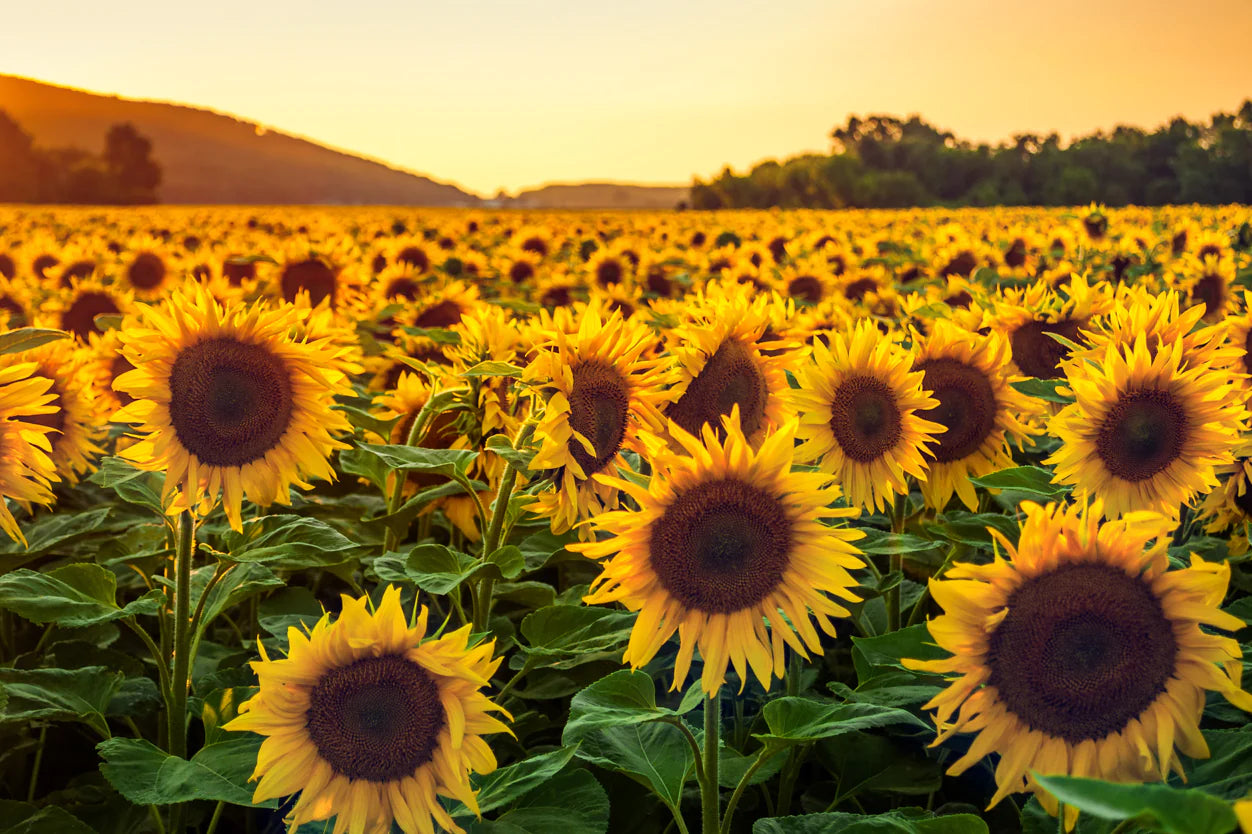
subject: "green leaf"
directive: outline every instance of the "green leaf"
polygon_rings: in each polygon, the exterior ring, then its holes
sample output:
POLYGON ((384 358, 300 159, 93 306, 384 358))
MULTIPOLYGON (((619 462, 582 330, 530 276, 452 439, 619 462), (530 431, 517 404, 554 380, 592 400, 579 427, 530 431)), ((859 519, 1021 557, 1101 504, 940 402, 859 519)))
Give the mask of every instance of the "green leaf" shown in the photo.
POLYGON ((400 445, 361 445, 358 450, 377 459, 385 469, 394 471, 417 472, 440 475, 446 477, 463 476, 478 453, 472 450, 438 449, 400 445))
POLYGON ((719 784, 723 787, 733 789, 756 762, 759 755, 768 755, 767 760, 753 775, 747 784, 754 785, 769 781, 779 772, 786 761, 786 756, 771 754, 763 749, 750 755, 742 754, 732 748, 724 746, 719 750, 719 770, 718 774, 719 784))
MULTIPOLYGON (((285 587, 286 583, 261 563, 250 562, 237 564, 227 572, 212 589, 206 599, 200 624, 202 629, 206 627, 225 611, 261 592, 285 587)), ((201 594, 216 571, 216 566, 207 566, 196 570, 193 575, 193 592, 191 602, 192 606, 198 605, 201 594)))
POLYGON ((990 473, 980 477, 971 477, 969 481, 976 486, 991 489, 1010 490, 1015 492, 1047 499, 1055 498, 1070 491, 1070 487, 1052 483, 1053 473, 1045 468, 1034 466, 1018 466, 990 473))
POLYGON ((569 716, 562 735, 562 744, 570 746, 589 734, 607 728, 650 722, 687 713, 701 702, 697 698, 684 698, 677 711, 657 706, 655 695, 656 684, 647 673, 621 670, 610 674, 580 691, 571 699, 569 716))
MULTIPOLYGON (((1246 724, 1239 730, 1205 730, 1203 735, 1210 752, 1210 758, 1190 762, 1188 769, 1188 786, 1231 800, 1243 798, 1252 792, 1252 724, 1246 724)), ((1245 659, 1250 654, 1245 646, 1245 659)))
POLYGON ((86 563, 70 564, 43 574, 23 568, 0 577, 0 608, 9 610, 26 619, 39 624, 52 623, 66 627, 84 627, 139 614, 154 615, 159 613, 165 593, 158 589, 152 590, 122 608, 116 604, 116 578, 112 572, 98 565, 86 563))
POLYGON ((0 354, 10 354, 32 349, 51 342, 66 338, 70 335, 63 330, 28 327, 23 327, 0 334, 0 354))
POLYGON ((1142 817, 1145 823, 1150 820, 1154 830, 1172 834, 1227 834, 1235 829, 1238 823, 1231 807, 1224 801, 1198 790, 1177 788, 1161 784, 1120 784, 1094 779, 1060 776, 1043 776, 1036 773, 1034 779, 1060 801, 1085 813, 1111 820, 1123 820, 1142 817))
POLYGON ((523 369, 510 363, 498 361, 483 361, 460 373, 460 377, 504 377, 513 378, 522 376, 523 369))
POLYGON ((111 489, 123 500, 129 503, 150 508, 159 513, 164 512, 160 495, 164 477, 160 474, 137 469, 120 457, 110 456, 103 459, 99 469, 88 478, 89 482, 111 489))
POLYGON ((8 698, 0 717, 0 724, 22 724, 35 720, 84 722, 107 737, 108 731, 104 716, 111 699, 121 686, 125 674, 100 666, 69 670, 52 668, 36 669, 22 669, 0 668, 0 687, 8 698))
POLYGON ((770 732, 753 735, 764 743, 783 746, 813 742, 857 731, 880 727, 905 725, 924 730, 931 729, 929 725, 906 710, 861 703, 839 704, 801 697, 784 697, 766 703, 762 712, 770 732))
POLYGON ((414 547, 409 553, 404 564, 405 575, 420 588, 432 594, 447 594, 475 573, 482 566, 479 561, 468 554, 435 544, 425 544, 414 547))
POLYGON ((987 834, 988 826, 982 819, 972 814, 955 814, 938 816, 919 808, 902 808, 875 815, 869 815, 835 812, 822 813, 799 816, 766 818, 757 820, 752 829, 752 834, 987 834))
POLYGON ((527 794, 516 803, 515 807, 492 822, 471 825, 468 830, 473 834, 502 834, 520 832, 527 834, 604 834, 608 830, 610 806, 607 793, 591 773, 584 769, 575 769, 558 774, 527 794))
POLYGON ((1066 404, 1072 403, 1074 399, 1072 395, 1063 394, 1058 390, 1067 386, 1067 381, 1063 379, 1044 379, 1031 378, 1010 382, 1011 386, 1019 392, 1035 398, 1051 402, 1066 404))
POLYGON ((92 533, 101 526, 112 510, 105 507, 76 513, 63 512, 42 516, 24 529, 28 544, 24 548, 21 543, 12 541, 7 538, 0 539, 0 571, 15 568, 64 545, 72 540, 92 533), (14 554, 16 558, 10 559, 3 558, 8 554, 14 554))
POLYGON ((298 570, 310 567, 323 567, 342 564, 366 550, 366 546, 351 540, 324 522, 311 517, 286 514, 265 516, 258 519, 244 521, 242 532, 228 532, 224 538, 227 553, 222 556, 230 561, 264 563, 278 570, 298 570))
POLYGON ((866 791, 886 791, 904 794, 926 794, 940 790, 943 775, 941 766, 935 761, 916 752, 916 746, 902 743, 893 737, 856 732, 841 736, 836 740, 819 742, 816 749, 818 759, 835 777, 838 788, 836 806, 847 799, 866 791))
MULTIPOLYGON (((162 805, 198 800, 212 800, 252 807, 252 789, 246 784, 254 765, 261 738, 254 737, 234 739, 206 746, 189 761, 170 755, 143 739, 115 738, 97 744, 96 750, 104 760, 100 766, 101 772, 117 792, 136 805, 162 805)), ((277 807, 277 801, 259 803, 259 807, 277 807)))
POLYGON ((498 549, 486 557, 486 563, 497 568, 501 577, 507 579, 515 579, 522 574, 526 567, 525 559, 522 552, 517 546, 507 545, 498 549))
POLYGON ((38 809, 26 803, 12 803, 24 807, 19 809, 3 808, 3 820, 0 824, 7 827, 0 828, 0 834, 97 834, 94 829, 63 808, 53 805, 38 809), (32 813, 26 814, 28 808, 32 813))
POLYGON ((960 510, 952 510, 939 517, 939 523, 923 525, 927 531, 948 540, 980 548, 990 549, 993 545, 993 540, 986 528, 994 528, 1004 535, 1008 541, 1016 543, 1020 533, 1019 524, 1013 519, 1003 514, 991 513, 971 513, 960 510))
POLYGON ((865 537, 856 542, 856 547, 868 554, 902 554, 911 555, 930 550, 941 548, 945 546, 944 542, 933 540, 910 534, 895 534, 875 529, 865 529, 865 537))
POLYGON ((484 444, 486 449, 498 455, 520 472, 528 471, 530 462, 538 451, 532 448, 527 448, 519 450, 515 448, 511 440, 505 434, 497 434, 487 437, 484 444))
POLYGON ((915 676, 919 673, 906 670, 900 661, 905 658, 931 660, 947 657, 948 653, 935 644, 925 623, 920 623, 887 634, 865 638, 853 637, 853 660, 859 681, 863 684, 871 678, 890 670, 906 671, 915 676))
POLYGON ((678 728, 668 723, 656 722, 604 729, 587 735, 580 744, 577 753, 579 758, 604 768, 624 773, 648 787, 672 809, 676 809, 681 801, 683 788, 694 765, 694 757, 691 749, 678 728))
MULTIPOLYGON (((484 777, 478 785, 478 801, 480 810, 484 813, 503 807, 527 794, 547 782, 564 768, 575 755, 575 747, 564 747, 550 752, 526 758, 512 765, 498 769, 484 777)), ((461 805, 458 814, 470 814, 468 809, 461 805)))
POLYGON ((533 572, 543 567, 556 556, 566 554, 566 546, 578 540, 574 531, 561 535, 552 534, 547 528, 538 532, 533 533, 522 540, 518 546, 524 558, 527 572, 533 572))
MULTIPOLYGON (((557 604, 531 613, 521 622, 520 633, 525 643, 519 647, 527 662, 553 669, 566 669, 601 660, 620 660, 635 620, 635 614, 609 608, 557 604)), ((520 657, 512 668, 520 668, 520 657)))

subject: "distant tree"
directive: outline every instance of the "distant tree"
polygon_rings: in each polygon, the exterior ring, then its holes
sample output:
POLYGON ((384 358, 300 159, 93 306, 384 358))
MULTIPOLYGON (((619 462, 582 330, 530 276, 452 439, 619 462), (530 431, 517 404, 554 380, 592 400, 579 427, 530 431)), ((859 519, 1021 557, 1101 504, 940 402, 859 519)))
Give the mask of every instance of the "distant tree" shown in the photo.
POLYGON ((30 202, 38 199, 39 193, 40 161, 33 145, 33 139, 5 111, 0 111, 0 202, 30 202))
POLYGON ((162 168, 151 158, 152 142, 138 132, 131 123, 113 125, 107 133, 105 142, 104 161, 108 173, 115 181, 120 202, 134 204, 156 202, 156 191, 162 181, 162 168))

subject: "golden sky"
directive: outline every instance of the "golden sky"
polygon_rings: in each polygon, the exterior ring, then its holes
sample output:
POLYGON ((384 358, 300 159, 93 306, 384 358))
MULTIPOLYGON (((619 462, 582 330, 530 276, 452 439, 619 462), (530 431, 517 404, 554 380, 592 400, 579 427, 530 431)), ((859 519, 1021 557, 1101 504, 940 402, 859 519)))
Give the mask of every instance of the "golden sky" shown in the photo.
POLYGON ((998 141, 1018 131, 1058 132, 1065 138, 1122 123, 1154 127, 1176 114, 1199 120, 1252 96, 1252 0, 1064 0, 1024 3, 1001 0, 637 0, 631 3, 590 0, 418 0, 362 0, 337 4, 270 0, 220 0, 210 6, 142 0, 103 4, 95 0, 11 0, 0 28, 0 71, 122 96, 182 102, 226 112, 489 194, 552 182, 600 180, 684 184, 730 165, 740 170, 762 159, 828 149, 828 132, 852 113, 915 113, 970 139, 998 141))

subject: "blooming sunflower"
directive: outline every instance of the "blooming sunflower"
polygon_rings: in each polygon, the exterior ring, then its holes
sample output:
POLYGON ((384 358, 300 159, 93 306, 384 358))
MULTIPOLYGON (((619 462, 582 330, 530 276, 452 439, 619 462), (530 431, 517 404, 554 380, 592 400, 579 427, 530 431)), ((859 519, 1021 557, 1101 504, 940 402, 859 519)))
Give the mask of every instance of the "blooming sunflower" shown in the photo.
POLYGON ((926 444, 935 442, 935 436, 945 430, 945 426, 925 420, 917 412, 935 408, 939 403, 922 390, 922 373, 913 370, 912 355, 881 334, 872 321, 861 319, 850 334, 831 332, 829 348, 819 340, 813 343, 814 362, 798 370, 799 388, 790 392, 792 402, 800 417, 797 456, 801 461, 815 461, 825 471, 835 475, 850 503, 871 510, 887 507, 894 493, 907 493, 906 475, 924 479, 926 444))
POLYGON ((293 307, 233 304, 223 307, 201 285, 188 282, 163 305, 140 308, 136 325, 121 334, 123 356, 136 367, 117 378, 114 387, 136 399, 113 415, 116 421, 137 424, 144 438, 121 453, 139 468, 167 473, 163 497, 171 513, 193 508, 206 512, 222 491, 223 507, 233 529, 241 529, 241 504, 244 497, 262 506, 290 502, 289 487, 309 488, 306 476, 334 480, 335 474, 326 459, 331 450, 347 446, 331 438, 333 432, 351 430, 343 415, 331 409, 333 396, 349 390, 336 349, 327 340, 297 341, 291 334, 301 323, 293 307))
POLYGON ((76 484, 81 476, 94 470, 96 461, 103 451, 99 443, 105 437, 109 403, 96 388, 95 353, 90 347, 76 344, 73 340, 63 339, 46 344, 25 353, 24 357, 36 364, 36 375, 53 381, 48 391, 52 396, 53 411, 29 417, 26 421, 50 428, 51 457, 59 475, 70 484, 76 484))
POLYGON ((830 526, 822 519, 856 516, 856 508, 830 509, 840 492, 825 473, 792 472, 795 420, 767 436, 755 452, 740 427, 736 410, 723 423, 725 440, 709 425, 698 439, 671 423, 670 432, 687 454, 666 453, 653 460, 654 473, 646 489, 630 481, 598 476, 634 497, 640 509, 615 511, 594 517, 594 528, 610 537, 570 547, 593 559, 609 558, 584 601, 591 603, 621 602, 638 614, 623 660, 635 668, 645 665, 677 631, 680 641, 672 688, 683 686, 697 646, 704 664, 701 682, 705 694, 714 695, 724 682, 728 663, 746 684, 748 668, 767 689, 772 678, 783 676, 786 645, 805 657, 822 649, 810 615, 827 635, 835 636, 834 618, 849 616, 847 609, 827 594, 855 603, 856 581, 848 571, 865 566, 851 542, 864 535, 858 530, 830 526))
POLYGON ((1087 328, 1092 316, 1103 312, 1112 304, 1108 293, 1091 287, 1085 276, 1072 276, 1062 295, 1045 280, 1040 280, 1022 291, 1008 291, 994 304, 996 328, 1008 336, 1014 365, 1021 374, 1042 379, 1054 379, 1063 376, 1062 363, 1069 356, 1070 348, 1053 338, 1052 333, 1078 345, 1085 341, 1080 332, 1087 328))
POLYGON ((46 435, 54 429, 36 420, 56 414, 57 408, 52 402, 55 397, 49 390, 53 381, 43 376, 32 376, 39 366, 32 362, 18 362, 0 367, 0 529, 12 538, 25 544, 26 540, 7 505, 6 498, 25 503, 49 504, 54 500, 48 483, 59 479, 50 455, 51 445, 46 435))
POLYGON ((386 834, 394 823, 407 834, 432 834, 436 823, 446 831, 461 832, 437 797, 456 798, 477 814, 476 793, 469 783, 469 773, 489 774, 498 764, 483 734, 509 731, 490 711, 508 714, 480 692, 497 668, 501 658, 492 659, 494 639, 469 648, 470 625, 438 638, 426 639, 428 612, 423 605, 412 627, 402 608, 398 589, 388 585, 376 612, 367 611, 368 599, 343 597, 342 613, 333 624, 325 614, 307 635, 294 627, 289 630, 290 647, 286 658, 271 660, 258 640, 262 660, 250 664, 259 678, 259 692, 240 706, 240 715, 225 725, 228 730, 255 732, 265 736, 252 778, 257 781, 254 803, 301 792, 286 820, 291 831, 306 822, 335 818, 334 833, 386 834))
POLYGON ((1075 362, 1067 366, 1067 382, 1076 399, 1049 421, 1049 431, 1063 442, 1046 462, 1056 466, 1054 481, 1076 486, 1103 500, 1105 509, 1113 516, 1137 510, 1152 510, 1175 516, 1181 505, 1217 486, 1214 467, 1231 461, 1248 415, 1229 373, 1201 364, 1186 366, 1183 341, 1161 345, 1151 356, 1144 334, 1129 348, 1108 345, 1101 362, 1075 362))
MULTIPOLYGON (((1171 769, 1182 772, 1177 750, 1194 758, 1208 757, 1208 748, 1198 727, 1207 691, 1217 691, 1241 709, 1252 710, 1252 696, 1239 688, 1241 648, 1234 640, 1201 629, 1241 630, 1245 623, 1219 609, 1231 575, 1229 565, 1204 562, 1194 555, 1187 569, 1168 570, 1167 550, 1174 521, 1155 513, 1140 513, 1102 524, 1099 501, 1089 506, 1023 503, 1026 519, 1016 548, 992 529, 1010 556, 985 565, 957 563, 942 580, 930 580, 931 594, 946 612, 928 623, 931 637, 953 656, 929 661, 905 660, 908 667, 953 676, 952 683, 925 706, 935 711, 939 745, 957 732, 978 733, 968 751, 948 771, 958 775, 993 751, 1000 754, 992 806, 1014 791, 1033 790, 1050 813, 1057 814, 1057 801, 1034 784, 1030 771, 1130 782, 1164 779, 1171 769)), ((1072 825, 1077 809, 1067 809, 1067 822, 1072 825)))
POLYGON ((656 340, 650 329, 638 323, 625 321, 616 311, 604 319, 595 306, 586 308, 576 333, 554 330, 550 346, 540 348, 525 370, 523 380, 548 392, 547 403, 535 433, 540 448, 530 464, 530 470, 556 470, 554 488, 540 494, 531 510, 550 519, 553 532, 565 532, 579 520, 618 504, 617 487, 593 478, 598 473, 616 474, 618 467, 625 465, 622 449, 644 452, 644 431, 659 431, 662 421, 658 407, 666 400, 665 374, 659 359, 646 357, 656 340))
POLYGON ((947 430, 938 435, 927 477, 919 486, 928 505, 942 509, 954 492, 969 509, 977 507, 977 495, 969 477, 982 475, 1013 465, 1007 445, 1012 438, 1020 445, 1031 431, 1024 421, 1040 408, 1037 401, 1016 391, 1009 383, 1021 378, 1011 374, 1009 341, 996 331, 981 335, 965 331, 945 319, 934 320, 930 335, 917 350, 913 368, 923 373, 922 387, 939 403, 935 408, 919 412, 922 418, 942 424, 947 430))
POLYGON ((1238 451, 1236 459, 1233 463, 1217 467, 1218 475, 1227 475, 1220 485, 1206 496, 1197 513, 1197 521, 1206 522, 1205 531, 1211 535, 1223 536, 1227 539, 1230 556, 1241 556, 1249 550, 1248 525, 1252 520, 1252 444, 1245 442, 1238 451))

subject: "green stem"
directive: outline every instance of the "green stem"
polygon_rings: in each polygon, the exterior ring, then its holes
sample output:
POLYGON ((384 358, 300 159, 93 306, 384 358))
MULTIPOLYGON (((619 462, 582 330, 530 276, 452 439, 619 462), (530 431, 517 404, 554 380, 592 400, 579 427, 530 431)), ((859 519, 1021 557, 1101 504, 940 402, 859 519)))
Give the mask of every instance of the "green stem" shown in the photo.
MULTIPOLYGON (((387 504, 387 514, 391 515, 398 511, 403 499, 403 491, 408 475, 402 471, 393 471, 391 475, 395 478, 387 504)), ((423 422, 423 417, 434 398, 433 391, 425 406, 421 409, 411 425, 405 441, 405 446, 414 446, 418 441, 423 422)), ((390 524, 384 534, 384 553, 394 551, 398 543, 398 535, 390 524)))
POLYGON ((145 630, 135 622, 133 618, 123 618, 124 623, 138 636, 148 649, 155 661, 159 679, 160 693, 163 699, 169 703, 170 677, 168 661, 161 653, 160 649, 145 630))
POLYGON ((681 731, 694 756, 696 780, 702 785, 705 779, 704 774, 703 756, 699 742, 683 720, 676 716, 668 716, 659 720, 676 727, 681 731))
POLYGON ((764 764, 783 748, 762 748, 754 762, 741 778, 735 788, 727 804, 723 818, 721 834, 729 834, 731 829, 732 817, 742 794, 750 783, 751 779, 764 764))
POLYGON ((224 801, 218 801, 216 805, 208 827, 205 834, 214 834, 223 811, 224 805, 224 801))
POLYGON ((720 834, 720 823, 719 808, 720 794, 718 780, 720 745, 720 689, 706 700, 704 707, 704 778, 701 784, 702 816, 702 834, 720 834))
POLYGON ((803 670, 801 657, 798 651, 793 650, 788 653, 787 664, 787 669, 785 679, 785 685, 786 695, 790 697, 796 696, 800 694, 801 683, 803 670))
MULTIPOLYGON (((899 631, 901 618, 901 580, 892 587, 888 590, 885 599, 888 623, 888 632, 899 631)), ((907 511, 908 493, 896 495, 891 518, 892 522, 892 533, 897 536, 903 532, 907 511)), ((903 554, 897 546, 896 552, 891 553, 889 559, 889 573, 900 573, 902 581, 903 562, 903 554)))
POLYGON ((523 667, 519 670, 509 679, 495 696, 495 700, 498 702, 513 689, 520 679, 533 670, 532 660, 528 658, 524 663, 523 667))
POLYGON ((41 728, 37 747, 31 771, 27 796, 27 803, 33 803, 36 795, 37 781, 41 766, 46 743, 47 730, 47 726, 46 722, 41 728))
MULTIPOLYGON (((187 510, 180 515, 175 569, 176 579, 174 594, 173 643, 173 662, 167 711, 168 751, 174 756, 187 759, 187 701, 190 664, 191 623, 190 618, 191 566, 194 540, 195 522, 191 512, 187 510)), ((183 805, 172 806, 170 830, 176 834, 181 834, 183 805)))
MULTIPOLYGON (((913 606, 906 624, 908 626, 912 626, 920 622, 925 610, 925 606, 930 597, 930 588, 928 582, 918 599, 913 606)), ((935 579, 940 579, 959 550, 959 545, 955 542, 950 546, 943 562, 933 575, 935 579)))
MULTIPOLYGON (((492 507, 490 524, 483 538, 482 556, 484 559, 498 549, 510 500, 515 487, 519 471, 511 462, 501 477, 500 485, 492 507)), ((481 632, 486 630, 492 605, 492 593, 494 589, 494 580, 486 577, 477 586, 473 608, 473 632, 481 632)), ((536 423, 528 421, 522 427, 514 444, 515 448, 522 448, 527 444, 535 429, 536 423)))

